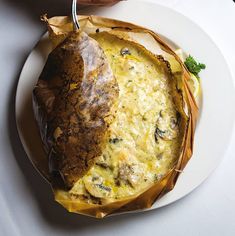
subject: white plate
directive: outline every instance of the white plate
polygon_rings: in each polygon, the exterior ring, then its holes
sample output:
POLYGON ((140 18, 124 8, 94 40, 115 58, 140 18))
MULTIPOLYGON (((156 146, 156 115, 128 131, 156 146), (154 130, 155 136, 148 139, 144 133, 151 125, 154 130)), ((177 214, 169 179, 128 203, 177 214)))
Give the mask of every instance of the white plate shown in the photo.
MULTIPOLYGON (((82 12, 85 14, 91 14, 118 19, 135 23, 149 28, 166 37, 176 44, 181 46, 184 51, 188 52, 196 58, 205 63, 207 67, 201 74, 201 78, 203 91, 203 99, 200 120, 197 127, 195 138, 194 153, 192 158, 181 175, 174 189, 155 203, 151 209, 159 208, 175 201, 181 198, 190 192, 202 183, 217 166, 223 157, 228 147, 235 118, 234 108, 234 89, 232 79, 229 70, 221 53, 205 32, 194 23, 184 16, 168 8, 158 5, 149 3, 128 1, 119 3, 111 8, 90 9, 82 12)), ((19 80, 16 97, 16 118, 18 131, 25 150, 30 159, 45 158, 44 154, 41 147, 41 143, 32 112, 31 96, 32 90, 37 80, 45 62, 49 48, 48 40, 44 37, 30 54, 24 66, 19 80)))

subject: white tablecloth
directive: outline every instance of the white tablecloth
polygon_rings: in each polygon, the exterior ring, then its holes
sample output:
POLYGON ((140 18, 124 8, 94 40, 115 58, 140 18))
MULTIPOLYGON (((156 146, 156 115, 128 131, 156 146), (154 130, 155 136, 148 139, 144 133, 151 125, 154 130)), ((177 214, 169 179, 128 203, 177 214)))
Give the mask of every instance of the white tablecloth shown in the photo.
MULTIPOLYGON (((0 115, 0 188, 5 190, 0 192, 0 235, 8 236, 47 235, 103 235, 145 235, 176 235, 231 236, 235 234, 235 134, 227 152, 221 164, 211 176, 198 188, 188 196, 166 207, 145 213, 126 215, 104 219, 102 221, 66 213, 63 208, 54 203, 49 187, 32 167, 27 159, 17 135, 14 117, 14 99, 16 86, 19 74, 26 57, 45 29, 38 19, 41 14, 48 11, 51 15, 66 14, 70 6, 65 7, 65 0, 43 0, 39 1, 27 0, 0 0, 0 115)), ((235 3, 231 0, 150 0, 168 6, 184 14, 203 28, 211 37, 222 51, 228 63, 235 79, 235 3)))

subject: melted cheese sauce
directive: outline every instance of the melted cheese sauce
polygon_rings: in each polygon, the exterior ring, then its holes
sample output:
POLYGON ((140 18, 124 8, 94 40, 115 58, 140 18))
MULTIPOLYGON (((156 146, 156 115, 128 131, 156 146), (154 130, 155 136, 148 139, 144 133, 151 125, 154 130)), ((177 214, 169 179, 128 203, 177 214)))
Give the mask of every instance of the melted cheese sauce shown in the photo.
POLYGON ((109 128, 109 136, 107 140, 107 144, 101 156, 97 158, 96 163, 83 178, 78 181, 70 191, 71 196, 83 196, 88 201, 94 202, 98 199, 111 201, 139 193, 153 183, 160 180, 173 166, 178 157, 180 146, 182 139, 179 132, 177 111, 172 99, 170 85, 168 80, 164 75, 163 68, 155 63, 148 54, 133 44, 111 35, 100 33, 91 36, 97 40, 107 56, 115 76, 119 85, 120 92, 116 107, 117 111, 115 119, 109 128))

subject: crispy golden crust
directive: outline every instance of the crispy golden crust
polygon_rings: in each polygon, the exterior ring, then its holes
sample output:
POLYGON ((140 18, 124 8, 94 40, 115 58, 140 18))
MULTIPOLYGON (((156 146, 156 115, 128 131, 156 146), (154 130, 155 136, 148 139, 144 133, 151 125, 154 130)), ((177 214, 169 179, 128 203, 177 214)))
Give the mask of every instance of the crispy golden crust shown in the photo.
POLYGON ((75 182, 88 171, 94 162, 94 158, 100 155, 105 139, 108 123, 107 117, 111 115, 110 110, 118 94, 118 86, 103 51, 99 46, 96 41, 83 32, 71 33, 66 40, 51 52, 42 73, 34 90, 34 99, 40 112, 44 118, 39 120, 39 126, 44 128, 47 127, 47 131, 44 135, 45 130, 42 130, 43 139, 48 151, 51 171, 59 171, 67 187, 72 187, 75 182))

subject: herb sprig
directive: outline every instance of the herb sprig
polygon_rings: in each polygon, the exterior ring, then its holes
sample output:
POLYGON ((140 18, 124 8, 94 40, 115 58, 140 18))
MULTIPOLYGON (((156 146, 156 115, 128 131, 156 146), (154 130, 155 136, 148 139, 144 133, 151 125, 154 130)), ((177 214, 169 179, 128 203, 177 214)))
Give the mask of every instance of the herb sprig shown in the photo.
POLYGON ((202 63, 198 63, 190 54, 186 59, 184 63, 188 70, 197 77, 199 77, 199 74, 201 70, 206 68, 206 65, 202 63))

